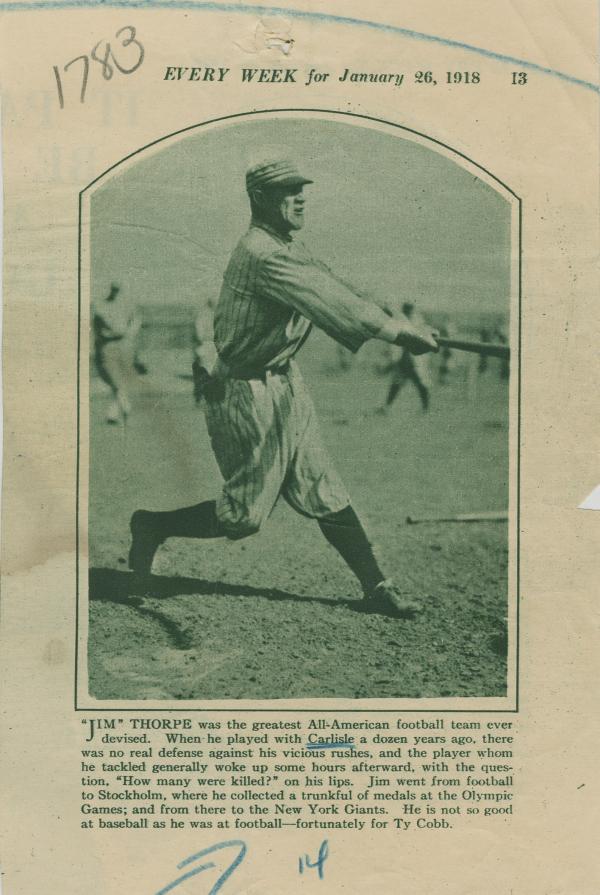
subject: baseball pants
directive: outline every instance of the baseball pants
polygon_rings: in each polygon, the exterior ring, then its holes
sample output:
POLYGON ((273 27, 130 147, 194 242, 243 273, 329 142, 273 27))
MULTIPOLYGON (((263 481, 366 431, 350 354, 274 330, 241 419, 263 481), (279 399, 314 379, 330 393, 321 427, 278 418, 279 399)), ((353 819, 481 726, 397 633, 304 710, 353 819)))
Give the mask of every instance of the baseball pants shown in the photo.
POLYGON ((203 402, 209 435, 216 460, 224 480, 222 492, 216 503, 216 514, 220 527, 229 539, 240 539, 257 532, 271 513, 280 495, 300 514, 317 519, 342 510, 350 505, 350 498, 323 445, 312 401, 296 364, 291 362, 286 372, 267 373, 260 379, 225 379, 223 395, 203 402))

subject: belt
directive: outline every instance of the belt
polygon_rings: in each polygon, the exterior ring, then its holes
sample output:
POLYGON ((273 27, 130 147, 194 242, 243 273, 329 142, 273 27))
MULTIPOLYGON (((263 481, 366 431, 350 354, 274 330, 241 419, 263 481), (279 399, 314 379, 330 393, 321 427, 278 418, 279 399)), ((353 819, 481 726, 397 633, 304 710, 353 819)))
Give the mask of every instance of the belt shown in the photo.
POLYGON ((267 375, 286 375, 290 369, 290 362, 287 361, 275 367, 252 369, 232 372, 228 374, 228 378, 243 380, 257 380, 266 381, 267 375))

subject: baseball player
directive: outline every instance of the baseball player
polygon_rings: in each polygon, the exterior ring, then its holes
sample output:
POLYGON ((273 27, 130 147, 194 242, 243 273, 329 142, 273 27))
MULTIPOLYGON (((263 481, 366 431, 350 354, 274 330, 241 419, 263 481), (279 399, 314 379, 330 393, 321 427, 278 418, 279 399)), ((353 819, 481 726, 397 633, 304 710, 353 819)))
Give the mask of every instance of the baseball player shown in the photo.
MULTIPOLYGON (((445 346, 441 348, 439 357, 438 378, 439 383, 443 385, 447 384, 454 365, 454 356, 451 348, 445 346)), ((453 324, 449 321, 439 327, 439 335, 447 338, 454 338, 455 334, 453 324)))
MULTIPOLYGON (((410 345, 404 345, 400 342, 395 342, 403 347, 397 359, 393 359, 385 368, 385 372, 391 372, 391 381, 384 405, 377 409, 378 414, 387 414, 392 404, 405 384, 410 381, 415 385, 419 395, 423 411, 427 412, 429 408, 431 383, 430 373, 426 357, 420 355, 416 356, 410 345)), ((402 304, 402 313, 420 330, 424 328, 425 324, 420 314, 416 310, 414 302, 408 300, 402 304)))
POLYGON ((194 396, 197 404, 201 402, 203 395, 203 385, 208 371, 214 367, 216 356, 216 350, 214 342, 213 322, 215 303, 210 298, 200 309, 194 321, 193 334, 194 357, 192 369, 194 384, 194 396))
POLYGON ((106 418, 107 423, 116 425, 126 420, 131 410, 129 391, 132 371, 140 362, 135 353, 135 340, 142 322, 116 283, 112 283, 108 295, 102 300, 94 303, 92 311, 92 322, 94 337, 94 358, 99 377, 111 388, 112 398, 106 418))
MULTIPOLYGON (((498 322, 495 327, 491 337, 492 341, 504 345, 508 345, 509 341, 506 329, 501 322, 498 322)), ((510 363, 509 354, 500 359, 499 374, 501 380, 508 380, 510 377, 510 363)))
POLYGON ((436 333, 405 318, 396 319, 357 295, 293 237, 304 226, 305 185, 312 183, 291 161, 278 159, 249 168, 245 179, 252 213, 250 227, 237 244, 226 269, 214 320, 214 338, 218 357, 213 371, 202 370, 200 383, 209 436, 224 482, 219 498, 168 512, 137 511, 132 515, 129 565, 139 577, 149 575, 156 550, 169 537, 242 539, 259 531, 281 496, 303 517, 316 520, 322 532, 358 578, 365 597, 365 608, 391 615, 410 616, 421 606, 403 595, 382 572, 363 527, 351 505, 350 498, 321 441, 313 405, 294 358, 315 324, 354 353, 369 338, 401 345, 416 354, 437 350, 436 333))

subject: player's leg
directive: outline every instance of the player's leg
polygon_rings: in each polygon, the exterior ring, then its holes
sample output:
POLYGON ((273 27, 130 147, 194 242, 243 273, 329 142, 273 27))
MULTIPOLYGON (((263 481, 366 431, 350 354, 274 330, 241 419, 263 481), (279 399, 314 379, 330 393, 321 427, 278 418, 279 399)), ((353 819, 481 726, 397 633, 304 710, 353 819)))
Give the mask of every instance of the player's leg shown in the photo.
POLYGON ((403 380, 395 380, 390 383, 390 386, 386 397, 385 404, 386 407, 390 407, 396 399, 402 388, 406 380, 402 379, 403 380))
POLYGON ((417 377, 415 379, 415 384, 417 388, 421 402, 423 412, 427 412, 429 408, 430 399, 430 395, 429 390, 425 384, 417 377))
POLYGON ((269 376, 264 379, 234 380, 228 383, 227 398, 221 402, 206 402, 206 421, 213 451, 224 480, 223 488, 216 507, 217 517, 228 538, 237 540, 258 532, 270 515, 279 496, 293 451, 291 428, 293 397, 285 376, 269 376))
POLYGON ((135 348, 134 339, 132 335, 127 335, 117 343, 119 347, 119 357, 118 362, 119 366, 118 393, 117 399, 124 419, 126 420, 131 412, 130 394, 133 384, 133 376, 135 348))
POLYGON ((111 398, 106 413, 106 423, 113 425, 118 425, 121 420, 121 410, 118 399, 118 392, 111 392, 111 398))
POLYGON ((431 376, 429 364, 429 358, 425 356, 413 356, 412 361, 411 372, 410 377, 418 392, 423 412, 427 412, 429 408, 431 385, 431 376))
POLYGON ((282 455, 281 427, 273 425, 273 391, 263 383, 251 384, 245 381, 227 381, 222 398, 206 401, 205 410, 208 430, 216 460, 224 479, 223 490, 218 499, 205 501, 191 506, 165 512, 136 511, 131 518, 132 544, 129 557, 130 568, 141 574, 149 574, 155 553, 164 541, 172 537, 203 539, 225 537, 233 540, 246 537, 258 531, 271 512, 280 492, 286 469, 286 462, 282 455))
POLYGON ((130 349, 126 338, 106 342, 102 348, 101 359, 97 369, 102 369, 102 378, 110 385, 112 392, 112 401, 107 418, 108 422, 118 423, 122 419, 126 419, 131 410, 129 395, 130 371, 130 349))
MULTIPOLYGON (((330 545, 334 548, 359 581, 365 598, 363 606, 367 610, 398 617, 412 617, 421 610, 421 605, 410 596, 402 592, 392 580, 386 577, 375 554, 372 544, 360 520, 352 506, 348 505, 339 510, 333 511, 319 517, 315 516, 321 531, 330 545)), ((310 515, 306 508, 310 506, 311 500, 307 499, 302 507, 297 495, 293 495, 288 491, 284 494, 289 503, 303 515, 310 515)))
POLYGON ((348 505, 342 509, 328 514, 317 519, 321 531, 331 546, 333 546, 357 578, 365 595, 371 594, 380 582, 385 581, 385 576, 381 570, 368 537, 357 515, 352 506, 348 505))
POLYGON ((342 510, 317 519, 319 527, 329 543, 334 547, 360 582, 365 599, 365 609, 399 617, 413 617, 422 607, 413 598, 401 591, 393 581, 385 576, 374 553, 373 548, 366 532, 353 508, 349 505, 342 510))
POLYGON ((390 383, 384 404, 378 407, 375 412, 380 415, 384 415, 388 413, 392 405, 405 384, 406 380, 404 377, 400 378, 395 374, 390 383))
POLYGON ((220 529, 216 514, 216 500, 210 500, 192 506, 164 512, 157 512, 138 510, 132 514, 130 525, 131 533, 131 546, 129 554, 129 566, 136 573, 146 575, 150 573, 154 557, 159 547, 170 537, 184 537, 204 539, 221 537, 226 533, 220 529))
POLYGON ((386 396, 384 404, 377 409, 376 413, 381 414, 387 414, 401 391, 404 387, 407 381, 406 368, 406 364, 403 356, 402 359, 391 367, 391 377, 389 387, 386 396))
POLYGON ((294 383, 296 402, 298 441, 295 454, 282 491, 284 498, 300 514, 316 519, 323 534, 328 542, 337 552, 357 578, 362 588, 368 607, 393 615, 412 615, 419 608, 415 602, 404 598, 384 575, 367 534, 351 504, 349 496, 322 442, 312 402, 299 376, 294 383))
POLYGON ((94 357, 95 366, 100 379, 109 387, 111 395, 110 401, 106 415, 106 422, 110 424, 118 424, 120 420, 120 408, 117 399, 118 391, 105 361, 105 351, 106 343, 98 339, 95 344, 94 357))

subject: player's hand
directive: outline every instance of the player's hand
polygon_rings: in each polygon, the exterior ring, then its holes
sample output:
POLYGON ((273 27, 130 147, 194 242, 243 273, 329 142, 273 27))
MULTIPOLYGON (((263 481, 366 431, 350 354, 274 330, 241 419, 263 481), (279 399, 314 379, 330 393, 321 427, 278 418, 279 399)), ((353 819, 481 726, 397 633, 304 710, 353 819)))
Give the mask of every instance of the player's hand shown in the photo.
POLYGON ((192 366, 194 389, 194 397, 197 404, 200 404, 203 399, 209 402, 221 400, 224 396, 225 388, 222 381, 211 376, 205 368, 201 365, 199 360, 195 359, 192 366))
POLYGON ((396 344, 407 349, 411 354, 420 355, 429 352, 436 352, 440 349, 437 340, 439 336, 438 331, 425 325, 420 324, 416 325, 407 320, 401 322, 401 328, 395 341, 396 344))

